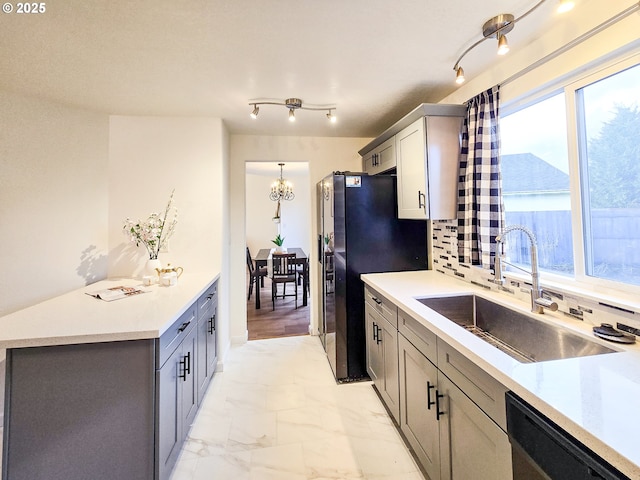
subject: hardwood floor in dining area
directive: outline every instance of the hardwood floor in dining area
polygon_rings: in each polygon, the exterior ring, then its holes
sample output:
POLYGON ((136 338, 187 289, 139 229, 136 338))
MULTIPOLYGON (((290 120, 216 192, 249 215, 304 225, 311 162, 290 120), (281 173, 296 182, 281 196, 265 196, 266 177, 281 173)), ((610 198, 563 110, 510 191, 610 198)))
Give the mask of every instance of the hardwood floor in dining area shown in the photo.
MULTIPOLYGON (((251 298, 247 303, 247 317, 248 339, 253 340, 292 336, 309 335, 310 311, 310 301, 306 307, 302 307, 302 285, 298 285, 298 309, 295 308, 295 297, 276 298, 276 307, 272 310, 271 293, 271 280, 266 276, 264 286, 261 290, 261 306, 260 310, 255 310, 255 287, 251 298)), ((287 293, 292 293, 292 285, 287 285, 287 293)))

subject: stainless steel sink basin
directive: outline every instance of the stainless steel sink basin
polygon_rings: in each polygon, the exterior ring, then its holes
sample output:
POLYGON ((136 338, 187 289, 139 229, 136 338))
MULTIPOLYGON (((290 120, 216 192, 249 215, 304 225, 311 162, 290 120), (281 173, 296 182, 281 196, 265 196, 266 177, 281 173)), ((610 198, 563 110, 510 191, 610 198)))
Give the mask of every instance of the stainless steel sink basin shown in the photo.
POLYGON ((608 353, 612 353, 616 351, 558 326, 554 326, 474 295, 416 299, 422 303, 521 362, 527 363, 570 358, 608 353))

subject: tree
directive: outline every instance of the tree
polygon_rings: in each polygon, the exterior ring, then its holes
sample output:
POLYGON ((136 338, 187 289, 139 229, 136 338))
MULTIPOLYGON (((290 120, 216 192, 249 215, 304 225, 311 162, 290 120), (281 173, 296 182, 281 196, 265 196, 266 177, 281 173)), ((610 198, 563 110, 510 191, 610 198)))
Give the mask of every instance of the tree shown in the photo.
POLYGON ((640 110, 634 107, 617 105, 612 119, 604 123, 599 133, 588 142, 588 159, 589 187, 591 208, 636 208, 640 206, 640 110))

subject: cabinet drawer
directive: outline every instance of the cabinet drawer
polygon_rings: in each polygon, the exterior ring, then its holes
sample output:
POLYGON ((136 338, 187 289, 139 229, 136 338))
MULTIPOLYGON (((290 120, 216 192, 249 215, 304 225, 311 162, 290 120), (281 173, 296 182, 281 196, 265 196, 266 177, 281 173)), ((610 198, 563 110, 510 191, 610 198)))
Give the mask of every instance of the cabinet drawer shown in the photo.
POLYGON ((217 300, 217 280, 205 291, 197 301, 198 313, 198 319, 201 319, 208 315, 208 312, 211 307, 217 300))
POLYGON ((477 405, 506 432, 506 415, 505 398, 506 388, 482 369, 445 342, 438 338, 438 368, 450 379, 477 405))
POLYGON ((187 309, 171 326, 159 339, 158 360, 157 364, 158 368, 162 366, 184 339, 196 325, 197 301, 187 309))
POLYGON ((398 328, 397 308, 395 304, 383 296, 378 293, 373 289, 365 285, 365 300, 370 306, 396 329, 398 328))
POLYGON ((437 350, 436 335, 415 319, 400 309, 398 309, 398 331, 417 348, 424 355, 433 363, 437 365, 437 350))

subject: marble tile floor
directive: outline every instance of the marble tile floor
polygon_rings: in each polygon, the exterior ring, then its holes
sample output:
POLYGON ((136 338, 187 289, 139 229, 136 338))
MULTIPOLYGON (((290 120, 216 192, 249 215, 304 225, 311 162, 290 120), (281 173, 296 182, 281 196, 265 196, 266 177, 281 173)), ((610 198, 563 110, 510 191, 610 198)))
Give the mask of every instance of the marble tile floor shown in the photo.
POLYGON ((223 371, 214 376, 170 480, 298 480, 315 479, 424 480, 423 476, 369 382, 337 385, 318 337, 301 336, 251 341, 243 345, 232 347, 223 371))

